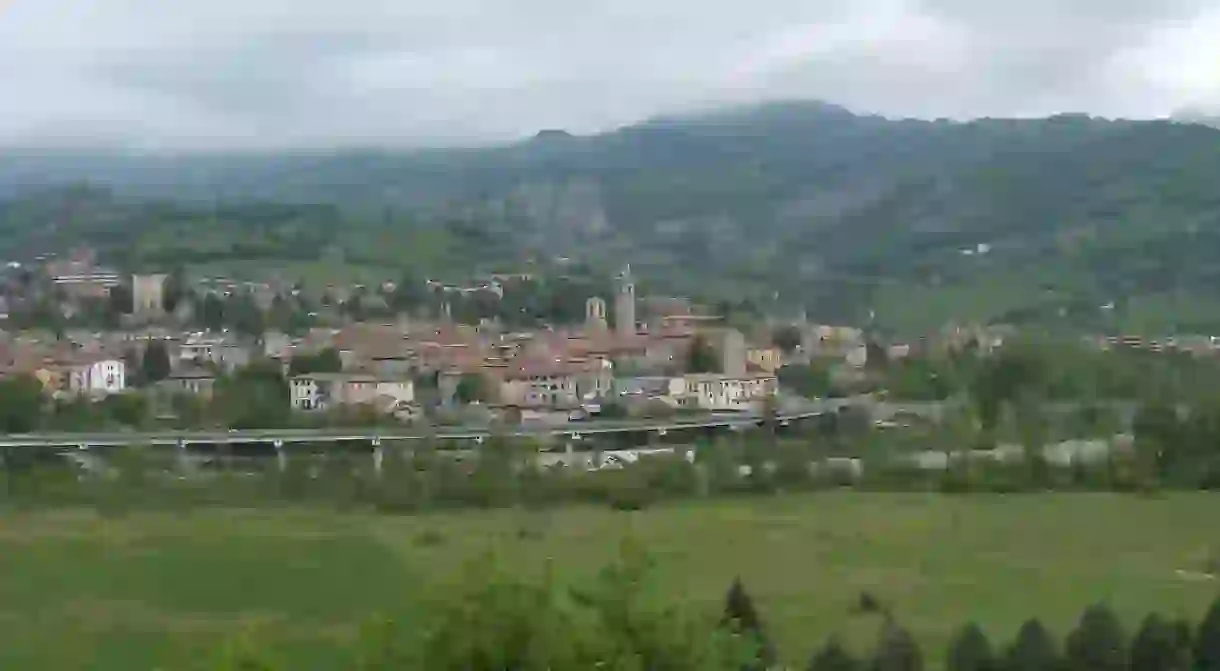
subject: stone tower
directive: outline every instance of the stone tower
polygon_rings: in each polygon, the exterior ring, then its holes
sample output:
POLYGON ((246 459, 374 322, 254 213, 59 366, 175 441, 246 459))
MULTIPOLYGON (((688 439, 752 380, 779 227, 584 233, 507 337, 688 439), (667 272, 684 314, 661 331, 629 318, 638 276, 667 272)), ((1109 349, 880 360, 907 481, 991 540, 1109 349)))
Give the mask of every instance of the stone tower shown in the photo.
POLYGON ((149 317, 159 315, 163 312, 164 300, 164 286, 167 276, 163 274, 155 274, 151 275, 132 275, 132 284, 133 312, 137 316, 149 317))
POLYGON ((616 332, 622 337, 634 336, 636 332, 635 295, 635 286, 630 271, 629 264, 618 277, 615 301, 615 322, 616 332))
POLYGON ((607 306, 604 299, 595 296, 589 298, 586 302, 586 313, 585 324, 587 329, 604 329, 607 325, 607 306))
POLYGON ((727 328, 721 334, 720 352, 721 360, 721 371, 729 377, 738 378, 744 377, 746 373, 747 351, 744 334, 735 328, 727 328))

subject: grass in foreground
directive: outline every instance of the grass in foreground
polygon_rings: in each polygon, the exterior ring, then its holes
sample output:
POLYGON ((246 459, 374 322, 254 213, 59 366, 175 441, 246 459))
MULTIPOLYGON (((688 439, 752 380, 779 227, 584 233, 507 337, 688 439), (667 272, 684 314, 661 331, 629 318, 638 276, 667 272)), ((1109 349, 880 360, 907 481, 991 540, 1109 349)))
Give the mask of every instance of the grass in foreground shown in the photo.
POLYGON ((190 515, 139 514, 115 520, 84 513, 10 513, 0 523, 0 668, 111 669, 200 669, 227 638, 248 631, 295 668, 326 669, 372 613, 406 616, 467 562, 493 550, 502 566, 530 575, 549 569, 560 580, 583 580, 615 558, 621 538, 633 534, 653 552, 668 598, 689 600, 711 617, 718 615, 727 585, 740 574, 785 658, 802 659, 831 632, 843 634, 862 651, 874 641, 877 619, 851 613, 862 590, 885 601, 932 655, 943 649, 954 628, 971 618, 982 624, 996 642, 1010 638, 1024 619, 1035 614, 1062 634, 1087 604, 1106 599, 1133 629, 1150 609, 1197 619, 1220 585, 1190 576, 1220 553, 1213 494, 1174 494, 1154 499, 1091 493, 1003 497, 837 493, 671 505, 633 514, 584 507, 546 512, 459 513, 412 517, 253 511, 204 512, 190 515))

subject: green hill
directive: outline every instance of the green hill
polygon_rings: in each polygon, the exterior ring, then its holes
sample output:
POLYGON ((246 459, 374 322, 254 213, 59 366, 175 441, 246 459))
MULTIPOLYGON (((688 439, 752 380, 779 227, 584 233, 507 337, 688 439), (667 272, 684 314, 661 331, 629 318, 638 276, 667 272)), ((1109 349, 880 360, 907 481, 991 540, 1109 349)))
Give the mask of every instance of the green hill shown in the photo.
MULTIPOLYGON (((823 102, 790 102, 655 119, 608 133, 581 137, 554 130, 509 146, 444 150, 339 151, 270 155, 162 156, 8 151, 0 159, 0 195, 81 180, 109 187, 121 195, 201 203, 259 201, 334 206, 344 228, 322 234, 342 241, 388 231, 362 246, 387 254, 387 245, 414 247, 410 237, 431 226, 453 258, 477 254, 482 258, 527 251, 584 258, 611 266, 629 259, 642 275, 677 290, 798 300, 826 319, 860 318, 874 309, 879 323, 904 331, 927 330, 951 318, 1068 324, 1076 328, 1220 331, 1220 194, 1220 131, 1188 122, 1107 120, 1074 115, 1029 120, 985 119, 968 122, 897 120, 857 115, 823 102)), ((403 256, 419 261, 433 253, 425 246, 403 256)), ((324 216, 300 226, 336 226, 324 216)))

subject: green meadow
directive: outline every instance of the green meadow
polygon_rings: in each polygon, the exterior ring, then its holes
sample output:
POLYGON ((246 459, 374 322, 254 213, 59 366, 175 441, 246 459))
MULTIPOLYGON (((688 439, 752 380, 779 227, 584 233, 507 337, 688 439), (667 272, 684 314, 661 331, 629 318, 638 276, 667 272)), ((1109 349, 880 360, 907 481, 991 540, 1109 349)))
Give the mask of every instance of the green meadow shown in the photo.
POLYGON ((663 595, 716 618, 729 583, 740 575, 784 657, 798 662, 830 634, 839 633, 864 652, 877 631, 877 617, 854 612, 863 591, 877 597, 933 654, 943 648, 954 628, 973 618, 998 642, 1009 640, 1024 619, 1036 615, 1062 635, 1087 604, 1105 600, 1133 627, 1150 610, 1197 619, 1220 589, 1220 583, 1203 576, 1220 556, 1220 500, 1215 495, 1178 493, 1155 497, 1079 493, 1011 496, 854 493, 846 492, 678 503, 630 513, 586 506, 542 511, 460 512, 401 517, 311 510, 225 510, 102 517, 87 511, 6 511, 0 526, 0 668, 116 670, 211 668, 219 650, 242 639, 271 650, 292 669, 336 669, 364 623, 376 614, 408 619, 461 575, 463 566, 490 555, 503 570, 564 581, 584 580, 615 559, 622 539, 634 536, 654 557, 663 595))

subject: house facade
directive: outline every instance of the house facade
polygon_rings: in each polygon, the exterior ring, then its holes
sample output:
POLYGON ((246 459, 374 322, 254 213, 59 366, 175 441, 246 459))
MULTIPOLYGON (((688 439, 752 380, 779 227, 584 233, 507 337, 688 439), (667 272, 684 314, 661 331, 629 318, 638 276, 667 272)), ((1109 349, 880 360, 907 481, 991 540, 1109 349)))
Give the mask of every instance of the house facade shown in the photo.
POLYGON ((749 347, 746 351, 746 360, 748 365, 758 370, 772 374, 776 373, 782 365, 782 354, 778 347, 771 346, 758 346, 754 347, 749 347))
POLYGON ((100 395, 119 393, 125 389, 125 363, 120 359, 100 356, 91 358, 85 358, 69 363, 66 373, 68 391, 75 394, 100 395))
POLYGON ((718 374, 691 374, 675 380, 670 389, 675 396, 680 406, 708 411, 756 411, 767 398, 775 395, 778 387, 777 379, 774 375, 764 374, 737 376, 718 374))
POLYGON ((607 397, 612 393, 614 381, 611 362, 599 359, 564 360, 554 359, 522 362, 509 368, 505 373, 501 384, 500 399, 504 404, 532 408, 576 408, 588 402, 607 397))
POLYGON ((374 375, 335 373, 324 374, 310 374, 294 376, 289 379, 291 405, 294 409, 307 412, 323 411, 336 406, 368 404, 384 405, 391 410, 415 403, 414 381, 403 378, 380 378, 374 375))
POLYGON ((207 370, 200 368, 198 369, 181 370, 173 373, 166 379, 161 382, 160 386, 171 393, 186 394, 209 398, 213 395, 216 379, 214 374, 207 370))

